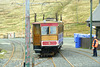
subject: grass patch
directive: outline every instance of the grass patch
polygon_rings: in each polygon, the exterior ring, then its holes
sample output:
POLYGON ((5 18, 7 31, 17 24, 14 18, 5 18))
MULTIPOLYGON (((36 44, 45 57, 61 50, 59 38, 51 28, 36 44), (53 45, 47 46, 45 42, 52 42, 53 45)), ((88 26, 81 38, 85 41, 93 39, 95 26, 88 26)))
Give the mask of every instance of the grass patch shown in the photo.
POLYGON ((0 59, 4 58, 4 54, 8 52, 7 51, 3 49, 0 49, 1 50, 0 53, 0 59))
POLYGON ((74 35, 74 33, 78 33, 89 34, 90 32, 89 33, 90 28, 85 24, 87 23, 68 23, 70 24, 65 24, 64 29, 64 36, 67 37, 73 37, 74 35))
POLYGON ((0 53, 1 51, 3 49, 0 49, 0 53))
MULTIPOLYGON (((43 13, 47 14, 45 16, 45 18, 50 17, 55 17, 55 13, 57 13, 61 14, 61 11, 62 12, 63 15, 63 20, 65 25, 64 26, 65 30, 64 28, 64 36, 72 37, 73 35, 73 33, 89 33, 89 26, 88 28, 86 23, 81 24, 83 23, 82 22, 85 22, 88 18, 90 15, 90 1, 88 0, 79 0, 79 2, 76 1, 78 0, 56 0, 61 2, 63 3, 63 7, 59 4, 61 3, 44 4, 47 6, 43 6, 43 12, 41 9, 41 5, 30 5, 30 23, 31 27, 33 22, 34 22, 34 13, 41 13, 41 15, 38 15, 37 18, 38 21, 42 21, 42 15, 43 13), (77 24, 74 22, 80 22, 82 23, 77 24), (67 24, 69 23, 74 23, 72 24, 67 24), (63 13, 62 11, 62 9, 63 11, 63 13), (77 13, 78 11, 78 15, 77 13), (77 20, 78 17, 78 21, 77 20)), ((0 9, 1 7, 0 12, 0 34, 3 34, 1 35, 0 36, 2 36, 6 33, 12 32, 16 32, 16 34, 21 33, 22 33, 22 29, 23 31, 24 32, 25 32, 25 5, 24 7, 19 5, 17 5, 15 4, 16 2, 19 3, 23 3, 23 0, 14 0, 16 1, 8 0, 6 1, 2 0, 0 3, 0 9), (14 3, 14 4, 10 4, 13 3, 14 3)), ((94 11, 97 6, 99 2, 100 1, 94 0, 93 1, 93 9, 94 11)), ((53 0, 35 0, 34 3, 37 2, 42 3, 40 2, 51 1, 55 1, 53 0)), ((29 2, 33 2, 32 0, 29 2)), ((22 34, 24 35, 24 33, 22 34)))

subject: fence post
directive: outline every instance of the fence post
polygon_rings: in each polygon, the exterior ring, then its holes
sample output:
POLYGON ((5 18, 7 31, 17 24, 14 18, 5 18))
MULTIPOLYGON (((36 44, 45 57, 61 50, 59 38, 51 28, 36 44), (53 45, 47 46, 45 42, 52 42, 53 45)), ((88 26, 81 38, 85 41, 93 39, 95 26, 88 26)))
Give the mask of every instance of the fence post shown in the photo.
POLYGON ((34 56, 32 59, 32 67, 34 67, 34 56))

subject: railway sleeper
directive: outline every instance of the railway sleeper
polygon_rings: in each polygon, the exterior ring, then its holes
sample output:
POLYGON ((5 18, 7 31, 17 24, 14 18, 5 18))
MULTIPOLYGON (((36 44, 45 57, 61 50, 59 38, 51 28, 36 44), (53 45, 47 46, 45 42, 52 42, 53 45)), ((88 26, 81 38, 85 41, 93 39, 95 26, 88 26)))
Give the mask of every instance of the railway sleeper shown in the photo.
POLYGON ((41 51, 40 56, 45 57, 51 57, 55 55, 57 52, 58 54, 59 49, 56 47, 43 47, 41 51))

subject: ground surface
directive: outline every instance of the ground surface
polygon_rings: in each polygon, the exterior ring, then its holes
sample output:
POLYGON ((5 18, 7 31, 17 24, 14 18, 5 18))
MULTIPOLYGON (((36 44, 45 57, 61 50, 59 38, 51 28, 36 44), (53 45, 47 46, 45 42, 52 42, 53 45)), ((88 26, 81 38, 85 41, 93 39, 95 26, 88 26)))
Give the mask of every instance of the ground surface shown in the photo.
MULTIPOLYGON (((60 53, 58 53, 53 57, 39 58, 37 54, 34 54, 33 47, 32 49, 32 44, 29 46, 31 46, 30 50, 31 48, 31 54, 30 52, 31 56, 31 60, 29 61, 32 61, 32 59, 34 56, 34 61, 35 67, 100 67, 100 52, 98 49, 98 57, 92 57, 92 50, 89 49, 75 48, 74 38, 64 38, 64 42, 63 46, 60 51, 60 53), (67 61, 65 60, 66 58, 67 60, 67 61)), ((9 43, 14 43, 15 49, 14 54, 10 61, 5 67, 21 67, 21 64, 23 60, 24 54, 23 56, 23 51, 20 47, 22 46, 18 44, 26 45, 24 44, 25 40, 21 38, 22 39, 18 39, 18 38, 16 39, 0 39, 0 48, 3 49, 7 50, 7 52, 4 57, 4 59, 0 59, 0 67, 3 67, 7 61, 8 61, 10 56, 11 56, 13 48, 11 44, 9 43)), ((30 64, 30 66, 32 66, 32 62, 30 64)))

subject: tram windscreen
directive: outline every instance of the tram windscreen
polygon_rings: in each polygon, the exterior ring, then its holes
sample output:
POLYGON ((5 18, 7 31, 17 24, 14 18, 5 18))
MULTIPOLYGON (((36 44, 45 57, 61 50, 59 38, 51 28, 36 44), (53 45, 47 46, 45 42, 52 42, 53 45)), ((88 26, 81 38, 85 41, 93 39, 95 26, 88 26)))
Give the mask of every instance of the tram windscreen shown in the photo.
POLYGON ((56 34, 56 26, 51 26, 50 29, 50 34, 56 34))
POLYGON ((41 33, 42 35, 55 34, 57 33, 56 26, 49 26, 51 27, 47 26, 43 26, 42 28, 41 26, 41 33))
POLYGON ((41 34, 44 35, 48 35, 49 33, 49 27, 48 26, 45 26, 41 27, 41 32, 42 30, 41 34))

